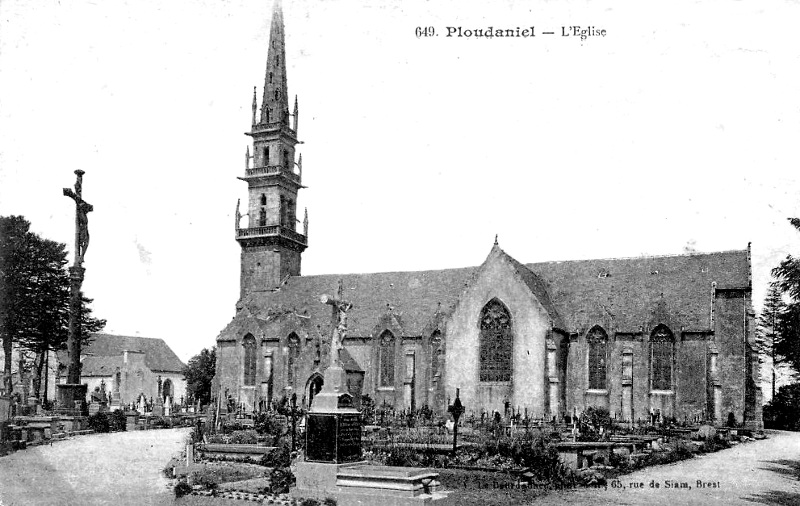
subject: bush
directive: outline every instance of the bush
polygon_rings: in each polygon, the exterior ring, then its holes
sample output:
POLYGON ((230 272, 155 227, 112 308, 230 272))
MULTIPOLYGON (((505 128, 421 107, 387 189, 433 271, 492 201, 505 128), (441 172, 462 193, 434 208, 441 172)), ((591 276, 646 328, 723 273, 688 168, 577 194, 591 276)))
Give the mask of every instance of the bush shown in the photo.
POLYGON ((295 484, 295 476, 288 467, 277 467, 272 470, 269 477, 270 479, 270 492, 274 494, 280 494, 287 493, 291 487, 295 484))
POLYGON ((413 467, 425 467, 424 458, 424 452, 419 452, 410 448, 394 447, 389 452, 385 460, 385 465, 390 466, 413 467))
POLYGON ((106 433, 110 431, 110 426, 108 416, 106 412, 99 412, 95 414, 88 417, 88 427, 98 433, 106 433))
POLYGON ((335 498, 330 497, 326 497, 322 502, 323 506, 337 506, 337 502, 335 498))
POLYGON ((126 431, 126 418, 124 412, 121 410, 116 410, 111 412, 108 416, 108 420, 111 431, 126 431))
POLYGON ((301 499, 300 506, 319 506, 320 504, 318 500, 311 498, 307 498, 302 500, 301 499))
POLYGON ((175 485, 174 489, 175 497, 179 498, 189 494, 192 492, 192 488, 186 481, 182 480, 175 485))
POLYGON ((230 434, 230 442, 234 444, 256 444, 258 441, 258 435, 256 430, 249 429, 251 430, 245 430, 235 431, 230 434))
POLYGON ((259 462, 260 465, 273 468, 288 467, 291 463, 291 453, 288 445, 282 445, 282 446, 274 449, 262 456, 259 462))
POLYGON ((215 489, 219 484, 236 481, 240 481, 264 476, 264 470, 254 465, 247 465, 231 463, 220 463, 216 464, 208 464, 197 469, 193 469, 189 475, 189 481, 193 484, 200 485, 208 489, 215 489))
POLYGON ((283 426, 280 420, 272 413, 258 413, 254 418, 254 428, 258 435, 270 435, 274 437, 276 434, 281 435, 283 430, 283 426))

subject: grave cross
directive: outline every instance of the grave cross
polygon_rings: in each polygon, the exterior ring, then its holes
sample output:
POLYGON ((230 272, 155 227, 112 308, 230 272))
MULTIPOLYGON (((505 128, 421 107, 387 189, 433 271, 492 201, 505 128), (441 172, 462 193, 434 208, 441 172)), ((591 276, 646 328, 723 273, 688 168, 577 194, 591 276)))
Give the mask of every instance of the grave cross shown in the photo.
POLYGON ((460 400, 460 389, 456 388, 456 394, 455 401, 448 408, 448 412, 452 415, 454 423, 453 430, 453 455, 455 455, 457 450, 457 444, 458 426, 459 420, 465 410, 460 400))
POLYGON ((330 367, 341 367, 340 355, 340 351, 343 347, 343 342, 347 332, 347 312, 353 307, 352 303, 345 301, 343 297, 343 283, 341 279, 339 281, 337 298, 333 298, 327 295, 323 295, 319 298, 321 302, 332 306, 334 314, 337 318, 337 323, 333 330, 331 342, 330 363, 330 367))

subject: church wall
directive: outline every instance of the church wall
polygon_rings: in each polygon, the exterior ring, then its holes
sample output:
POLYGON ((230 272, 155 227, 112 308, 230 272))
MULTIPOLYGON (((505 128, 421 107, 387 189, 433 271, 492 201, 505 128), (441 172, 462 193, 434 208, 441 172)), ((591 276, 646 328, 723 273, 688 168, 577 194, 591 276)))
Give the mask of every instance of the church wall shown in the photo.
POLYGON ((216 377, 219 382, 219 391, 224 400, 226 393, 236 396, 240 386, 241 357, 237 352, 241 347, 237 341, 218 341, 216 355, 216 377))
POLYGON ((365 372, 362 389, 363 393, 368 394, 375 401, 375 392, 373 387, 375 383, 375 369, 372 362, 372 345, 371 340, 365 341, 348 340, 346 347, 351 356, 365 372))
POLYGON ((676 411, 675 416, 679 421, 687 418, 691 420, 697 417, 701 417, 706 413, 707 385, 706 380, 707 376, 708 344, 705 340, 685 340, 676 342, 675 374, 676 378, 676 411))
POLYGON ((606 378, 608 394, 608 408, 611 418, 622 419, 622 397, 623 393, 622 386, 622 369, 623 353, 626 348, 629 348, 627 341, 619 341, 613 337, 613 334, 609 331, 606 378))
POLYGON ((545 373, 546 348, 545 338, 550 326, 549 317, 530 291, 505 262, 490 257, 484 265, 480 274, 463 294, 447 325, 447 336, 446 395, 454 397, 456 388, 460 388, 462 404, 469 410, 504 413, 504 404, 507 400, 511 407, 527 408, 533 417, 544 417, 546 408, 545 373), (492 298, 497 298, 503 302, 511 313, 513 330, 512 383, 480 383, 479 378, 479 317, 482 309, 492 298))
POLYGON ((143 393, 148 399, 151 397, 156 398, 158 394, 157 379, 157 375, 150 370, 144 363, 145 354, 140 352, 129 351, 123 354, 123 364, 121 368, 121 374, 122 382, 120 390, 120 395, 123 403, 136 402, 139 395, 143 393))
POLYGON ((720 423, 726 423, 729 412, 733 412, 738 423, 742 422, 744 407, 745 373, 744 348, 744 323, 746 315, 746 302, 742 292, 718 291, 715 298, 714 312, 715 316, 715 337, 719 352, 718 359, 718 367, 722 390, 722 406, 720 423))

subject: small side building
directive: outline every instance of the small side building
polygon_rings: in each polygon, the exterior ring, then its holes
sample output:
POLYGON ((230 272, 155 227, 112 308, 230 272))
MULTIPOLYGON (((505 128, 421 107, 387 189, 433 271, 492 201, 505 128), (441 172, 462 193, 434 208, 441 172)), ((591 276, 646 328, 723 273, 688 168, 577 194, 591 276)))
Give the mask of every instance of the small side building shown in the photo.
MULTIPOLYGON (((81 382, 88 384, 89 396, 97 388, 103 388, 110 397, 112 407, 134 403, 143 395, 148 399, 171 398, 173 403, 179 403, 186 396, 186 384, 182 372, 185 365, 174 352, 162 339, 133 336, 122 336, 96 332, 91 343, 83 347, 81 355, 82 366, 81 373, 81 382)), ((58 370, 66 371, 66 354, 59 354, 59 358, 64 367, 58 370)), ((58 379, 59 384, 65 382, 67 378, 62 373, 58 379)))

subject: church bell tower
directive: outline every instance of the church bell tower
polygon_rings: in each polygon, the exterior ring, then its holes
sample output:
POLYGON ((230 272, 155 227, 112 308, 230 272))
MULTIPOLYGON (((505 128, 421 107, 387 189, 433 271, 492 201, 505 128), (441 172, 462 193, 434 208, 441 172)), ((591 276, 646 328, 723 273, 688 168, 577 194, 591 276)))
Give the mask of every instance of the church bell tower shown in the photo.
POLYGON ((239 178, 248 184, 247 227, 240 226, 244 215, 240 213, 238 202, 236 213, 236 239, 241 247, 240 298, 252 292, 271 290, 278 286, 289 276, 299 276, 301 269, 301 255, 307 246, 308 217, 306 211, 302 233, 297 231, 296 205, 298 192, 302 185, 302 156, 295 162, 295 147, 298 142, 298 104, 295 96, 293 113, 289 112, 283 15, 280 0, 274 0, 265 81, 261 107, 259 112, 255 87, 252 105, 252 129, 245 134, 252 138, 252 155, 248 146, 246 154, 245 175, 239 178))

